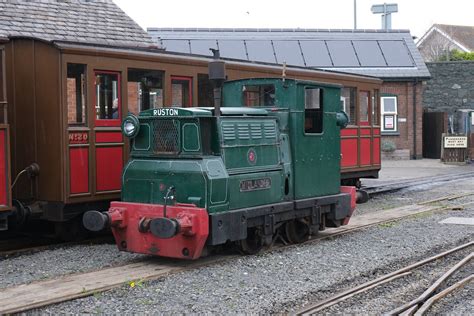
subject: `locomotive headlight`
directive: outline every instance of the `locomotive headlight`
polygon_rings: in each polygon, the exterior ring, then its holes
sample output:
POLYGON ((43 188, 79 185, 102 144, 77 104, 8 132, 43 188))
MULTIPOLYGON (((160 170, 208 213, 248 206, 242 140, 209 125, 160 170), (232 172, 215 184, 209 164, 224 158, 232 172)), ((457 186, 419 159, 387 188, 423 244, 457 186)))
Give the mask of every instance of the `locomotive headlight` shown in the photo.
POLYGON ((123 120, 122 125, 122 131, 124 135, 130 138, 133 138, 138 134, 139 130, 139 122, 138 118, 134 115, 130 114, 123 120))

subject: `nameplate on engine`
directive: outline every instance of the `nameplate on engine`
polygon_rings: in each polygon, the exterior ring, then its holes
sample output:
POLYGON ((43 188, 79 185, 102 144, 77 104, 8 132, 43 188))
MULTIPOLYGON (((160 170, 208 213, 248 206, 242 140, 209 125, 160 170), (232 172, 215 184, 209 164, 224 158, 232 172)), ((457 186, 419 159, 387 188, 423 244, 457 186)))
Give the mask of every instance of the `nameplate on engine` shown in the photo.
POLYGON ((271 179, 269 178, 261 178, 261 179, 241 180, 240 183, 240 192, 245 192, 259 190, 267 189, 271 188, 271 179))
POLYGON ((179 113, 178 109, 166 108, 162 108, 158 109, 154 109, 153 111, 153 115, 156 116, 178 116, 179 114, 179 113))

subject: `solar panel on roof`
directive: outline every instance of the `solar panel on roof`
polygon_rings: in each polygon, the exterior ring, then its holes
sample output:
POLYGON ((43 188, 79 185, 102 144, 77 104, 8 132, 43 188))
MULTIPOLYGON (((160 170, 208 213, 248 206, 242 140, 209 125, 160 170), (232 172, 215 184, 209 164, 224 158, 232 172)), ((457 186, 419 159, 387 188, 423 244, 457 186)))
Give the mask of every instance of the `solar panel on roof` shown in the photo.
POLYGON ((228 58, 244 60, 248 60, 247 55, 245 49, 244 41, 242 40, 218 40, 218 44, 220 52, 220 55, 224 58, 228 58))
POLYGON ((261 40, 257 41, 247 40, 246 43, 248 55, 250 61, 255 61, 271 63, 275 63, 277 62, 274 55, 272 46, 271 41, 267 40, 261 40))
POLYGON ((213 54, 210 49, 210 48, 214 49, 218 49, 216 40, 190 40, 191 48, 191 53, 193 54, 209 56, 213 56, 213 54))
POLYGON ((324 41, 310 40, 300 40, 300 44, 304 57, 307 67, 332 67, 332 62, 325 44, 324 41))
POLYGON ((354 47, 357 54, 358 59, 362 67, 384 67, 387 65, 385 60, 379 47, 376 41, 352 41, 354 47))
POLYGON ((163 46, 167 51, 184 53, 189 54, 190 52, 189 41, 187 40, 162 40, 163 46))
POLYGON ((298 41, 292 40, 274 40, 273 43, 274 48, 277 60, 278 63, 282 64, 285 62, 289 65, 300 66, 304 67, 305 66, 298 41))
POLYGON ((408 48, 403 41, 378 41, 388 65, 394 67, 411 67, 414 65, 413 60, 410 53, 409 54, 408 48))
POLYGON ((342 40, 340 41, 325 41, 328 47, 329 53, 335 67, 359 67, 360 65, 350 40, 342 40))

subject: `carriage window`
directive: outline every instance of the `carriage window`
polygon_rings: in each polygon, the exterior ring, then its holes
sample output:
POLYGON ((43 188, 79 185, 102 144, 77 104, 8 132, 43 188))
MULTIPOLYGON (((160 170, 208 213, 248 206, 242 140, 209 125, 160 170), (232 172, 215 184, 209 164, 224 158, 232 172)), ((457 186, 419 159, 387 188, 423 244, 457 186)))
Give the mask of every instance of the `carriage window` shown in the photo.
POLYGON ((323 90, 318 88, 306 88, 305 91, 305 133, 322 133, 323 129, 323 90))
POLYGON ((367 91, 360 91, 359 94, 359 123, 362 125, 368 125, 369 123, 369 117, 368 119, 369 111, 369 92, 367 91))
POLYGON ((271 106, 275 106, 275 89, 274 85, 243 85, 243 105, 248 107, 271 106))
POLYGON ((352 87, 344 87, 341 91, 341 98, 342 108, 349 118, 349 125, 356 125, 356 103, 355 105, 356 97, 356 88, 352 87))
POLYGON ((172 106, 187 107, 191 106, 192 102, 192 78, 188 77, 171 77, 171 82, 172 106))
POLYGON ((135 114, 145 110, 159 108, 163 107, 163 72, 155 70, 133 69, 128 70, 127 96, 128 106, 128 111, 135 114))
POLYGON ((379 118, 379 101, 380 99, 378 90, 374 90, 374 95, 372 98, 372 125, 376 126, 380 125, 379 118))
POLYGON ((82 64, 67 64, 67 80, 66 84, 67 94, 66 92, 67 106, 68 124, 73 125, 78 125, 86 123, 86 88, 86 65, 82 64))
POLYGON ((210 79, 209 81, 209 76, 206 74, 198 74, 198 105, 201 106, 209 106, 213 107, 214 105, 214 98, 213 89, 210 79))
POLYGON ((95 107, 96 113, 96 119, 100 120, 105 119, 120 119, 120 108, 121 104, 119 86, 119 73, 114 73, 96 72, 95 75, 96 103, 95 107))

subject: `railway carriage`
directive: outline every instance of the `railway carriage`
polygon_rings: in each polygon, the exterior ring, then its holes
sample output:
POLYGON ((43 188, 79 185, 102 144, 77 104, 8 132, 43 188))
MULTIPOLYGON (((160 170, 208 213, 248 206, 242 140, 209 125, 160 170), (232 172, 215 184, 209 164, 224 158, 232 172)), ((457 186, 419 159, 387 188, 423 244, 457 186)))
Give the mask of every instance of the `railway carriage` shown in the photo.
POLYGON ((222 108, 176 108, 164 110, 156 109, 141 112, 139 116, 130 115, 125 118, 122 125, 123 134, 131 139, 131 155, 122 175, 122 202, 112 202, 108 212, 89 211, 84 216, 84 223, 87 228, 98 231, 109 225, 120 250, 177 258, 195 259, 200 257, 205 246, 216 246, 235 241, 243 253, 257 253, 263 245, 270 245, 277 234, 281 234, 289 242, 297 243, 306 240, 310 234, 328 227, 336 227, 347 223, 355 207, 356 191, 354 187, 340 187, 340 129, 347 125, 348 117, 340 108, 340 85, 285 79, 232 80, 224 84, 222 96, 222 108), (240 106, 242 101, 256 96, 261 108, 245 108, 240 106), (256 90, 267 90, 262 94, 251 94, 256 90))

